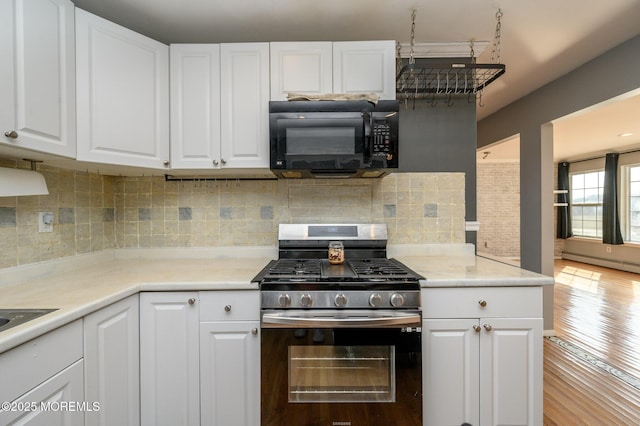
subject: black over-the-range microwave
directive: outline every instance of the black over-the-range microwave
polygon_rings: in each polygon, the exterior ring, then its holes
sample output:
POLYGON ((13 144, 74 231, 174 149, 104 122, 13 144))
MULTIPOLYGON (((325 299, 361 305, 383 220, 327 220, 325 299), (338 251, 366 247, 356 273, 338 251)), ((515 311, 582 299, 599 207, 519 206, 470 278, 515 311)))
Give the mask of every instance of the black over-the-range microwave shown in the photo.
POLYGON ((322 101, 271 101, 269 105, 270 137, 270 167, 277 176, 283 178, 341 178, 345 177, 376 178, 388 174, 398 168, 398 139, 399 105, 396 100, 381 100, 375 104, 365 100, 322 101))

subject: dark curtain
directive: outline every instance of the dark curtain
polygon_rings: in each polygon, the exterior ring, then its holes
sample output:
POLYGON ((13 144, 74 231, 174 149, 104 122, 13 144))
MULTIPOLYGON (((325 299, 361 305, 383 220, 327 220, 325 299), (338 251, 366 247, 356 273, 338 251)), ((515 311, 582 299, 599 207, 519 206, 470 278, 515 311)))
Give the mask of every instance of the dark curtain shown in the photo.
POLYGON ((618 160, 619 154, 615 153, 610 153, 606 155, 604 184, 603 192, 603 243, 616 245, 623 244, 623 241, 620 229, 618 206, 618 187, 617 178, 618 160))
MULTIPOLYGON (((567 203, 567 206, 557 206, 557 238, 564 239, 568 238, 572 236, 571 226, 570 199, 569 192, 562 194, 563 193, 557 195, 557 203, 567 203)), ((557 190, 565 190, 569 191, 570 188, 569 183, 569 162, 562 162, 558 164, 558 174, 557 190)))

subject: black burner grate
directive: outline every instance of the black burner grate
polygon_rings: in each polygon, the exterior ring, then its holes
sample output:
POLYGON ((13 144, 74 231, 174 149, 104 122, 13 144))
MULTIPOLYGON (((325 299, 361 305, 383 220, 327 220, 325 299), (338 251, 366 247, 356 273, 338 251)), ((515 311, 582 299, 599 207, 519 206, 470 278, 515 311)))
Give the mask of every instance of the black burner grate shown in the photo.
POLYGON ((399 265, 386 258, 372 258, 374 259, 350 260, 348 262, 353 271, 360 276, 365 275, 394 276, 404 276, 408 274, 407 269, 401 265, 399 265))
POLYGON ((274 265, 270 267, 268 273, 271 275, 302 275, 306 276, 311 275, 320 275, 321 271, 321 263, 319 259, 279 259, 274 265))

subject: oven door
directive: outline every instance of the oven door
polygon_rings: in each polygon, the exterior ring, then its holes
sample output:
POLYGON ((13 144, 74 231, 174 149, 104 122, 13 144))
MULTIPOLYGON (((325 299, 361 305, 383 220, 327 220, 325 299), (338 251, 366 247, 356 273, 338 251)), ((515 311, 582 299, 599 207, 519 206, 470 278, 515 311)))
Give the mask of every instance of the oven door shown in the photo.
POLYGON ((390 311, 308 310, 283 310, 279 311, 264 311, 262 317, 261 348, 261 396, 262 426, 289 425, 322 426, 422 425, 421 334, 419 312, 390 311))

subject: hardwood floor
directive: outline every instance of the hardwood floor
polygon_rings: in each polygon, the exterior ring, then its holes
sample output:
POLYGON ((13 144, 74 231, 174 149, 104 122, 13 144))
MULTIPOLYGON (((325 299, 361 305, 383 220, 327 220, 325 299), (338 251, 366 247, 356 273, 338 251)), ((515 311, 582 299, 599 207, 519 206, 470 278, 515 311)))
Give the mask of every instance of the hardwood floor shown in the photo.
POLYGON ((555 329, 557 339, 544 339, 544 424, 549 426, 580 425, 640 425, 640 275, 569 261, 561 260, 555 262, 555 329))

